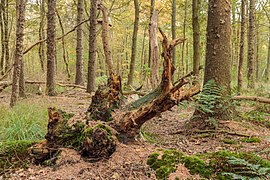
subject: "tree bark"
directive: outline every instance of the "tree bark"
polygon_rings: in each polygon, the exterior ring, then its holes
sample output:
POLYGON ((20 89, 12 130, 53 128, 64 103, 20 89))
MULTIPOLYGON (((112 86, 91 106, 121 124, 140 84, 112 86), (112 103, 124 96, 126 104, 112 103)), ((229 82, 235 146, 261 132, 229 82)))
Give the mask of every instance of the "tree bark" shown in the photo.
POLYGON ((255 56, 254 52, 255 48, 255 0, 250 0, 249 11, 249 21, 248 46, 248 61, 247 65, 248 73, 247 71, 248 84, 247 88, 255 88, 254 69, 254 64, 255 56))
POLYGON ((16 0, 16 15, 17 19, 16 24, 17 22, 16 35, 16 41, 15 58, 13 76, 12 87, 12 91, 10 105, 12 107, 17 103, 18 95, 18 85, 21 73, 23 56, 23 40, 24 30, 25 10, 25 1, 23 0, 16 0))
POLYGON ((48 0, 48 4, 47 23, 47 42, 46 40, 47 46, 47 80, 46 86, 47 90, 46 90, 48 95, 51 96, 52 96, 56 95, 55 86, 55 64, 56 44, 55 40, 56 28, 55 16, 56 10, 56 0, 48 0))
POLYGON ((157 87, 159 80, 159 68, 158 63, 159 57, 158 46, 157 35, 158 17, 158 11, 156 10, 155 9, 151 18, 150 29, 150 39, 149 37, 150 42, 151 52, 151 63, 150 80, 152 88, 153 89, 155 89, 157 87))
POLYGON ((244 60, 245 44, 245 39, 246 21, 246 0, 241 0, 241 26, 240 43, 239 61, 238 68, 238 92, 240 92, 242 91, 243 83, 243 64, 244 60))
POLYGON ((130 65, 130 70, 129 72, 127 84, 129 85, 133 85, 134 74, 135 70, 136 53, 137 47, 137 37, 139 25, 139 4, 138 0, 134 0, 135 15, 134 26, 132 40, 132 51, 130 65))
POLYGON ((97 11, 97 0, 93 0, 92 2, 91 0, 90 19, 89 38, 89 54, 88 65, 88 69, 87 88, 87 92, 93 92, 95 89, 95 71, 96 53, 97 48, 96 35, 96 25, 97 21, 96 17, 97 11))
MULTIPOLYGON (((77 28, 77 36, 76 53, 76 69, 75 80, 75 84, 80 85, 84 85, 84 78, 83 61, 83 44, 82 35, 83 37, 82 25, 77 28)), ((77 24, 81 23, 83 19, 84 11, 84 1, 82 0, 78 0, 77 9, 77 24)))
POLYGON ((199 10, 200 0, 193 0, 192 7, 192 18, 193 36, 193 71, 195 75, 197 75, 199 74, 200 58, 200 34, 199 17, 199 10))
MULTIPOLYGON (((175 39, 176 37, 176 0, 172 0, 172 28, 171 26, 172 30, 172 39, 175 39)), ((174 47, 172 54, 172 61, 174 66, 175 66, 176 58, 176 50, 174 47)))
POLYGON ((112 54, 109 42, 109 34, 108 30, 109 26, 108 11, 106 7, 100 2, 98 5, 98 7, 101 11, 103 16, 102 23, 102 41, 105 57, 106 62, 109 74, 110 75, 114 73, 115 73, 113 65, 113 61, 112 54))
MULTIPOLYGON (((41 0, 40 3, 40 16, 39 33, 39 41, 45 38, 44 26, 45 24, 45 4, 44 0, 41 0)), ((45 72, 44 64, 45 60, 45 55, 44 44, 43 42, 39 44, 39 47, 38 51, 40 63, 42 71, 43 72, 45 72)))
POLYGON ((4 4, 3 10, 3 14, 4 30, 4 36, 5 52, 5 71, 7 71, 8 70, 10 66, 9 49, 9 36, 8 27, 9 23, 8 25, 9 20, 8 17, 9 19, 8 6, 9 8, 8 4, 8 0, 2 0, 3 5, 4 4))
POLYGON ((61 17, 56 9, 56 14, 58 18, 60 27, 61 29, 62 34, 63 38, 61 39, 62 41, 62 55, 64 63, 66 68, 66 72, 68 77, 68 81, 70 80, 71 76, 68 63, 67 58, 67 53, 68 55, 67 51, 65 47, 65 39, 63 35, 65 34, 64 27, 62 22, 61 17))
POLYGON ((3 39, 4 35, 3 22, 2 16, 3 18, 3 5, 1 1, 0 12, 0 20, 1 36, 1 52, 0 67, 0 74, 3 75, 5 71, 4 66, 4 60, 5 62, 4 55, 5 50, 4 41, 4 37, 3 39))

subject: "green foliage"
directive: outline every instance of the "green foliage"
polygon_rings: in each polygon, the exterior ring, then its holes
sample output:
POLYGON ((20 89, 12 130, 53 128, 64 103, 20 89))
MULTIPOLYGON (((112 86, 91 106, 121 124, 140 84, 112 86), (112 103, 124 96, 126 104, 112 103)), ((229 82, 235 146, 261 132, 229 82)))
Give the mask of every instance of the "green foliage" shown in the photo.
POLYGON ((234 140, 226 138, 224 138, 223 141, 225 144, 236 144, 238 143, 234 140))
POLYGON ((156 143, 157 142, 156 137, 157 139, 158 135, 153 133, 147 132, 143 129, 145 128, 141 128, 140 131, 140 136, 145 140, 152 143, 156 143))
POLYGON ((4 169, 22 167, 26 167, 28 163, 27 158, 28 156, 29 158, 28 149, 28 148, 32 146, 33 144, 38 143, 37 141, 29 140, 20 140, 16 141, 6 141, 0 142, 0 172, 4 172, 6 170, 4 169))
POLYGON ((47 108, 43 105, 38 104, 34 103, 31 104, 27 103, 19 103, 19 104, 12 108, 13 109, 2 106, 0 109, 1 124, 0 125, 0 140, 33 140, 42 139, 44 136, 46 132, 47 124, 47 108))
POLYGON ((105 74, 104 76, 100 76, 96 78, 96 84, 101 85, 106 85, 107 84, 107 80, 108 78, 105 74))
POLYGON ((241 142, 252 143, 260 143, 261 141, 259 138, 255 137, 248 137, 250 138, 245 138, 241 139, 241 142))
POLYGON ((161 150, 161 152, 155 152, 149 155, 147 162, 151 169, 155 170, 157 179, 167 179, 169 175, 175 171, 179 163, 184 164, 186 168, 188 168, 191 174, 199 174, 202 178, 225 179, 269 179, 270 175, 270 162, 259 157, 253 154, 241 152, 237 153, 228 151, 219 151, 215 153, 211 154, 200 154, 197 156, 190 156, 186 155, 181 152, 174 150, 161 150))
MULTIPOLYGON (((261 124, 267 127, 270 127, 270 113, 266 112, 263 112, 268 109, 267 107, 267 109, 263 109, 263 111, 260 111, 256 109, 257 110, 254 110, 240 114, 241 118, 246 119, 244 120, 250 121, 252 122, 261 124)), ((262 108, 265 106, 261 106, 262 108)))
POLYGON ((212 171, 211 167, 206 164, 203 160, 196 156, 189 156, 185 155, 181 152, 174 150, 162 150, 161 154, 163 154, 161 157, 160 153, 155 152, 149 155, 147 162, 151 169, 155 170, 157 179, 166 179, 171 173, 175 172, 179 163, 183 164, 189 169, 191 174, 199 174, 203 177, 208 178, 210 177, 212 171))

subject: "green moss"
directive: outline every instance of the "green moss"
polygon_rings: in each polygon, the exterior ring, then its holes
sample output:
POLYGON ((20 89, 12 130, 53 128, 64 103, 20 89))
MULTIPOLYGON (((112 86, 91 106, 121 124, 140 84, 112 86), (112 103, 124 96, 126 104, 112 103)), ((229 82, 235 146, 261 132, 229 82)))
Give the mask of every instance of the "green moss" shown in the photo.
POLYGON ((150 167, 152 169, 156 171, 156 177, 159 179, 166 179, 171 173, 175 172, 176 169, 179 164, 180 163, 184 164, 190 171, 191 174, 199 174, 203 177, 207 177, 206 178, 210 177, 211 173, 211 167, 208 166, 203 160, 196 156, 189 156, 185 155, 181 152, 174 150, 162 150, 162 155, 160 158, 160 153, 155 152, 155 153, 150 154, 148 158, 147 163, 150 167))
POLYGON ((226 138, 224 138, 223 141, 225 144, 236 144, 238 143, 234 140, 226 138))
POLYGON ((11 167, 13 168, 22 167, 26 167, 28 163, 27 158, 28 156, 29 158, 28 148, 32 146, 33 144, 38 143, 38 141, 28 140, 19 140, 17 141, 8 141, 0 142, 0 172, 5 171, 3 170, 7 169, 11 167))
POLYGON ((270 162, 255 155, 254 154, 241 152, 219 151, 215 153, 209 154, 202 154, 190 156, 186 155, 181 152, 174 150, 159 150, 162 152, 156 152, 149 155, 147 162, 151 169, 155 170, 157 179, 165 179, 172 173, 176 170, 179 163, 183 163, 186 168, 188 168, 191 174, 199 174, 202 178, 225 179, 235 179, 266 178, 270 178, 270 162))
POLYGON ((248 137, 250 138, 245 138, 241 139, 241 142, 252 143, 260 143, 261 141, 259 138, 255 137, 248 137))

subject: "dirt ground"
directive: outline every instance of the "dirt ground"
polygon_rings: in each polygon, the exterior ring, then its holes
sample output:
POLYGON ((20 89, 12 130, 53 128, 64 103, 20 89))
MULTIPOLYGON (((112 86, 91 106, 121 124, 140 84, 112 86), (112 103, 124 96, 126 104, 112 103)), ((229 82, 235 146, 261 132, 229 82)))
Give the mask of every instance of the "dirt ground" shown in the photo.
MULTIPOLYGON (((134 179, 139 179, 143 180, 150 179, 155 179, 154 172, 147 166, 146 162, 148 155, 159 148, 163 148, 167 149, 172 148, 180 150, 190 155, 198 153, 213 152, 220 150, 227 150, 253 152, 269 160, 270 160, 270 132, 269 128, 253 124, 249 122, 237 121, 224 121, 220 122, 226 127, 227 132, 234 132, 251 136, 257 135, 262 141, 259 143, 247 143, 241 142, 242 136, 222 132, 218 133, 203 133, 192 135, 185 135, 177 133, 181 130, 181 126, 192 116, 194 109, 190 107, 184 108, 175 107, 170 111, 165 112, 149 121, 142 127, 142 131, 148 133, 151 142, 144 137, 138 136, 135 142, 127 144, 118 143, 116 152, 108 159, 103 159, 97 162, 89 162, 89 160, 83 159, 75 150, 69 149, 63 149, 60 158, 54 167, 44 167, 32 165, 26 170, 20 169, 10 174, 9 179, 52 179, 56 180, 79 179, 125 179, 129 180, 134 179), (236 140, 237 144, 228 144, 224 143, 224 139, 236 140)), ((40 96, 34 95, 29 96, 25 101, 45 101, 52 105, 62 109, 68 112, 73 112, 77 114, 83 115, 90 103, 91 96, 82 90, 70 90, 55 97, 40 96)), ((177 176, 183 179, 200 179, 199 176, 192 176, 183 165, 179 165, 176 172, 170 175, 170 180, 177 176)), ((9 94, 0 94, 0 99, 1 103, 8 103, 9 98, 9 94)))

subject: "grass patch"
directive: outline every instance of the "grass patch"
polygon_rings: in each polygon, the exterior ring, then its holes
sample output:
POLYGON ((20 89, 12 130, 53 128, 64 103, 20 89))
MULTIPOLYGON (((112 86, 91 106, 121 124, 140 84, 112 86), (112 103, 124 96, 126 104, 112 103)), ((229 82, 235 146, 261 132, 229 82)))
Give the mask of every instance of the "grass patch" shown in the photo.
POLYGON ((245 138, 241 139, 241 142, 252 143, 260 143, 261 141, 259 138, 255 137, 248 137, 250 138, 245 138))
POLYGON ((224 138, 223 141, 225 144, 237 144, 237 142, 236 141, 232 139, 224 138))
POLYGON ((47 114, 47 108, 46 106, 34 103, 31 104, 22 102, 17 105, 11 109, 11 108, 4 106, 0 106, 0 115, 1 119, 0 130, 0 141, 17 140, 35 140, 44 138, 44 136, 46 132, 48 115, 47 114))
POLYGON ((268 110, 262 108, 266 108, 266 106, 260 106, 260 108, 258 108, 255 110, 253 110, 249 112, 242 113, 240 116, 244 119, 248 121, 266 126, 268 128, 270 128, 270 114, 268 110))

